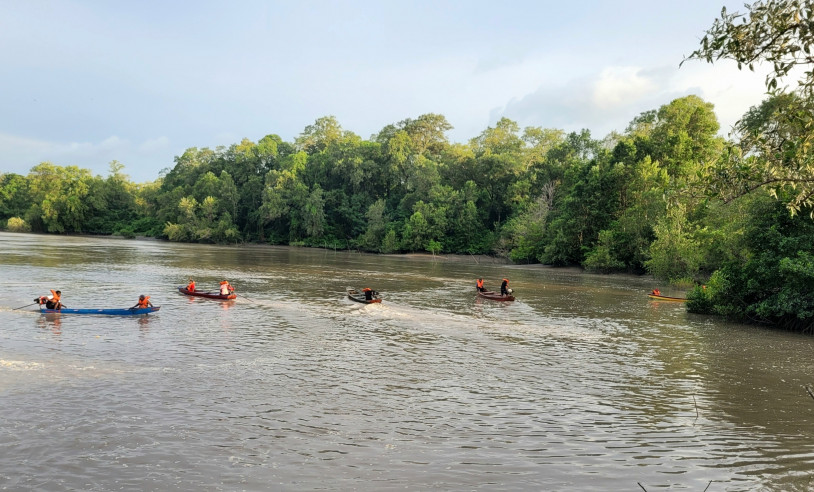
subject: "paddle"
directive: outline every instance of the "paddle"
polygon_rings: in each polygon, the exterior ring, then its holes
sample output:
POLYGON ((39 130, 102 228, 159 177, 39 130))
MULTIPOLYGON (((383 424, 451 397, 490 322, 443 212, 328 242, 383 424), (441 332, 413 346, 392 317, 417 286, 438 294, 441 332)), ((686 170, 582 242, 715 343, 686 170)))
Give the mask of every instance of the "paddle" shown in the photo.
POLYGON ((34 305, 35 304, 40 304, 37 302, 36 302, 23 306, 16 308, 11 309, 13 310, 17 310, 34 305))
POLYGON ((239 297, 245 298, 251 302, 256 302, 256 301, 248 297, 244 294, 240 293, 242 294, 236 294, 236 296, 241 296, 239 297))

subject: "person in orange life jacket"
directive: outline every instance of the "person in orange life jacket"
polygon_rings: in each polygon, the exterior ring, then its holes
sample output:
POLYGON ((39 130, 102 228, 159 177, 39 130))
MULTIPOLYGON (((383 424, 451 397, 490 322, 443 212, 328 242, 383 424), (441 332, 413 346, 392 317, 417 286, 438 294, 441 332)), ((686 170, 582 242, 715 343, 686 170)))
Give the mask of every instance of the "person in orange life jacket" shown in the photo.
POLYGON ((373 298, 374 291, 371 289, 367 287, 366 287, 362 289, 362 290, 365 296, 365 299, 368 300, 372 300, 373 298))
POLYGON ((220 282, 220 294, 223 295, 229 295, 233 293, 234 292, 234 288, 230 285, 228 281, 225 280, 220 282))
POLYGON ((658 289, 653 289, 651 293, 651 295, 660 296, 660 290, 658 289))
POLYGON ((483 292, 485 291, 484 282, 482 278, 478 278, 476 283, 476 287, 478 291, 483 292))
POLYGON ((146 296, 142 294, 142 295, 139 296, 139 299, 136 305, 129 309, 134 309, 138 308, 138 309, 150 307, 154 307, 150 301, 149 302, 150 296, 146 296))
POLYGON ((503 280, 501 286, 501 295, 505 296, 509 294, 509 292, 508 285, 509 281, 507 278, 503 278, 503 280))
POLYGON ((58 310, 64 307, 61 301, 61 290, 50 290, 52 295, 40 297, 38 301, 39 304, 45 304, 46 309, 54 309, 58 310))
POLYGON ((192 279, 190 279, 188 284, 186 288, 187 291, 194 292, 195 290, 195 281, 192 279))

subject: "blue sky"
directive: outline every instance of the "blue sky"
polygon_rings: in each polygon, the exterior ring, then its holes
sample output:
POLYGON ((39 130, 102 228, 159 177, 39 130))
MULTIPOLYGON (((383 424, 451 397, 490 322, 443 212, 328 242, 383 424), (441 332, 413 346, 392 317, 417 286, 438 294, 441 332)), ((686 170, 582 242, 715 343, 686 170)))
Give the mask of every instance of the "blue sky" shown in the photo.
POLYGON ((455 128, 448 134, 452 141, 466 142, 505 116, 527 126, 573 130, 588 128, 597 139, 614 130, 622 132, 633 116, 693 93, 714 104, 724 133, 749 108, 764 97, 763 74, 737 71, 731 63, 682 62, 726 4, 729 10, 743 10, 742 2, 708 0, 660 1, 354 1, 72 1, 0 0, 0 172, 26 173, 42 160, 91 169, 94 174, 107 175, 110 161, 118 159, 135 182, 153 181, 187 148, 227 146, 246 138, 255 141, 270 133, 292 142, 307 126, 322 116, 334 115, 345 129, 367 138, 389 124, 428 113, 442 113, 455 128))

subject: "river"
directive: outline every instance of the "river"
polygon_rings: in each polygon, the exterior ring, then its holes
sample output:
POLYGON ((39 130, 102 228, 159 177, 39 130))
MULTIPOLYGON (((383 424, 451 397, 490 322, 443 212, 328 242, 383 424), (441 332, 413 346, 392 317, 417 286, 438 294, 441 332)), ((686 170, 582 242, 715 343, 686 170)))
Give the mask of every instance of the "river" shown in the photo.
POLYGON ((809 490, 814 488, 814 401, 804 386, 814 383, 814 338, 688 314, 682 304, 649 301, 645 293, 656 286, 666 295, 682 295, 646 277, 589 275, 575 270, 506 264, 482 258, 433 259, 299 248, 191 245, 154 241, 0 233, 0 421, 0 490, 574 490, 689 490, 694 491, 809 490), (143 293, 161 310, 147 317, 43 316, 29 303, 52 289, 60 289, 67 308, 131 307, 143 293), (239 294, 235 302, 190 298, 176 292, 192 276, 203 291, 228 278, 239 294), (518 301, 507 303, 476 299, 473 283, 481 275, 491 289, 507 276, 518 301), (383 304, 362 305, 344 296, 346 286, 369 286, 381 292, 383 304))

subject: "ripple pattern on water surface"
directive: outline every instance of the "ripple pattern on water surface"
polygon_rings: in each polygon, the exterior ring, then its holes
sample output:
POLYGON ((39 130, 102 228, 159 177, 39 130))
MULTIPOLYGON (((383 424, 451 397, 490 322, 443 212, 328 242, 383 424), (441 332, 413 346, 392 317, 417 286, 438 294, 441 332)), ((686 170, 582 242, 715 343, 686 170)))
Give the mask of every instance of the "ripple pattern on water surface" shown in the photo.
POLYGON ((305 489, 582 490, 658 490, 808 490, 814 455, 809 438, 813 406, 803 389, 812 368, 810 339, 691 318, 677 306, 656 306, 643 297, 649 282, 635 277, 594 277, 554 270, 511 267, 510 274, 518 299, 515 303, 484 302, 473 295, 473 279, 482 275, 494 280, 506 274, 500 265, 434 263, 345 253, 275 248, 232 248, 71 238, 63 242, 52 237, 0 234, 8 255, 0 263, 15 272, 15 288, 0 298, 0 386, 0 488, 51 490, 301 490, 305 489), (60 285, 74 303, 132 305, 132 295, 147 291, 163 310, 146 318, 50 317, 10 309, 55 285, 60 285), (174 290, 191 275, 206 286, 226 277, 238 287, 238 300, 226 302, 185 297, 174 290), (360 305, 344 297, 347 286, 371 285, 384 294, 382 305, 360 305), (56 250, 66 250, 69 263, 51 262, 56 250))

